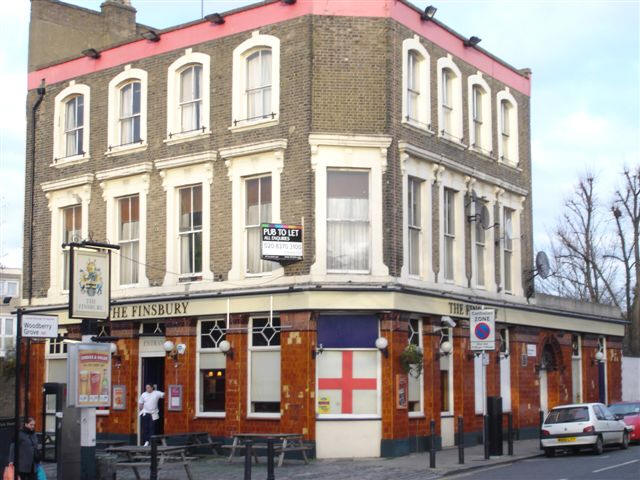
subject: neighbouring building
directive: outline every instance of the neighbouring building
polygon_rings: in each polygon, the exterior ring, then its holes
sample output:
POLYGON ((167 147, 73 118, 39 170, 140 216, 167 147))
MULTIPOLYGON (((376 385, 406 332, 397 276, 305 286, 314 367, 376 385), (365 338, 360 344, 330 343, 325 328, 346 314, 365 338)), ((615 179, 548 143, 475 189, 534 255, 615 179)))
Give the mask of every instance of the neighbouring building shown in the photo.
POLYGON ((481 439, 483 402, 482 359, 469 349, 469 310, 483 307, 496 310, 496 350, 489 354, 485 393, 501 397, 503 410, 512 413, 519 438, 536 436, 540 412, 560 403, 620 400, 623 323, 617 310, 533 293, 530 107, 531 72, 507 64, 403 0, 349 1, 268 1, 160 31, 135 24, 135 11, 128 1, 106 1, 100 14, 52 0, 32 0, 28 110, 36 105, 42 80, 46 89, 27 138, 35 143, 35 159, 27 158, 26 220, 34 184, 33 253, 23 266, 34 285, 29 309, 59 314, 60 338, 32 345, 31 406, 41 411, 43 382, 66 382, 66 341, 80 339, 79 320, 67 317, 68 270, 63 242, 90 238, 121 245, 112 256, 112 307, 110 321, 100 325, 98 334, 117 337, 112 374, 120 405, 99 412, 98 435, 135 440, 139 430, 136 402, 145 382, 182 393, 181 403, 164 402, 163 432, 207 431, 226 440, 235 432, 301 432, 320 457, 394 456, 425 448, 429 441, 452 446, 458 416, 464 417, 467 442, 481 439), (263 223, 303 226, 303 259, 278 263, 260 258, 263 223), (404 372, 399 357, 409 344, 423 352, 421 375, 404 372), (66 35, 89 18, 94 26, 77 41, 66 35), (429 419, 436 420, 436 438, 429 439, 429 419))
MULTIPOLYGON (((21 293, 22 273, 20 269, 0 267, 0 380, 4 384, 6 392, 13 392, 14 386, 14 372, 13 367, 15 363, 16 320, 13 312, 21 303, 21 293)), ((12 417, 14 413, 14 395, 7 394, 0 397, 0 418, 12 417)))

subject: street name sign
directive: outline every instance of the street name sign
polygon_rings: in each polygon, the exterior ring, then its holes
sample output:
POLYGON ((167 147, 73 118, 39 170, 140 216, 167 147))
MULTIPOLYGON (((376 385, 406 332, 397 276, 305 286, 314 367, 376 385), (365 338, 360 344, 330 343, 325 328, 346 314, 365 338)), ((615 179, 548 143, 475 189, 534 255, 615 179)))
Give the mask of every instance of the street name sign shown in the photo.
POLYGON ((23 315, 21 322, 21 333, 22 337, 35 338, 56 338, 58 335, 58 316, 32 315, 23 315))

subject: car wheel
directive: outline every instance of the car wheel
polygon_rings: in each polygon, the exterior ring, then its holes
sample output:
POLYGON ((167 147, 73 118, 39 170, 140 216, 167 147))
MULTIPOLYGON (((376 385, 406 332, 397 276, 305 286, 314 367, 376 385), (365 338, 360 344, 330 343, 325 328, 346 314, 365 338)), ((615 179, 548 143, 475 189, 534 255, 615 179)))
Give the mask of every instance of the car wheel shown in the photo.
POLYGON ((555 457, 556 451, 556 449, 552 447, 549 447, 544 449, 546 457, 555 457))
POLYGON ((595 444, 593 450, 596 455, 600 455, 604 452, 604 447, 602 437, 598 436, 595 444))
POLYGON ((623 449, 627 449, 629 446, 629 433, 625 431, 623 434, 623 440, 622 438, 621 448, 623 449))

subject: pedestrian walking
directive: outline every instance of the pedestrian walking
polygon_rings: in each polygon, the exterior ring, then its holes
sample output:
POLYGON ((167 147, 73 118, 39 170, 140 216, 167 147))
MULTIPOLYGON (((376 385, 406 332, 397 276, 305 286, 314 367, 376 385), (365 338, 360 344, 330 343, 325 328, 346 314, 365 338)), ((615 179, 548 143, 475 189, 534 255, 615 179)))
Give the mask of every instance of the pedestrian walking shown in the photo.
MULTIPOLYGON (((40 458, 35 431, 35 421, 33 417, 28 417, 18 435, 19 447, 19 457, 17 460, 17 465, 14 466, 17 470, 21 480, 37 480, 36 472, 40 458)), ((14 458, 14 443, 11 443, 9 451, 8 464, 13 465, 14 458)))

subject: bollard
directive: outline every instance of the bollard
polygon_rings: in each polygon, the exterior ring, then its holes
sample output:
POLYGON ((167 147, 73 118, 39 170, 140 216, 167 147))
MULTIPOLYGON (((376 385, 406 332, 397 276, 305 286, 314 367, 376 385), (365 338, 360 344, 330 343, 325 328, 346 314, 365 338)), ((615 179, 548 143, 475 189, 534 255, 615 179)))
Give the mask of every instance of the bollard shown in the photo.
POLYGON ((513 415, 511 411, 507 414, 508 416, 508 453, 509 457, 514 455, 513 444, 514 439, 513 424, 513 415))
POLYGON ((245 451, 244 474, 244 480, 251 480, 252 472, 251 474, 252 465, 251 461, 252 451, 252 440, 246 440, 244 444, 245 444, 245 451))
POLYGON ((158 440, 155 435, 150 438, 151 449, 150 468, 150 480, 158 480, 158 454, 157 450, 158 444, 158 440))
POLYGON ((489 416, 484 414, 483 418, 483 422, 484 442, 484 459, 488 461, 490 457, 489 452, 489 416))
POLYGON ((274 467, 274 439, 270 437, 267 441, 267 480, 275 480, 274 467))
POLYGON ((429 464, 430 468, 436 468, 436 462, 435 439, 435 420, 432 419, 430 422, 430 439, 429 464))
POLYGON ((459 415, 458 420, 458 448, 459 464, 464 464, 464 436, 463 417, 459 415))

